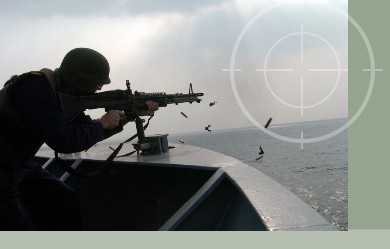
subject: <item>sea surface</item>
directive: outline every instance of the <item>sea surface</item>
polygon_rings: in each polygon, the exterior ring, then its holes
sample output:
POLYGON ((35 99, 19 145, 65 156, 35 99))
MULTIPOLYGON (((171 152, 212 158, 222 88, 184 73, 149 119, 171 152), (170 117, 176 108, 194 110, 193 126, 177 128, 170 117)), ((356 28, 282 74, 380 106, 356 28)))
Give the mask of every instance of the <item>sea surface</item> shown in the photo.
POLYGON ((168 136, 169 143, 180 143, 179 140, 187 144, 212 150, 231 156, 249 165, 267 175, 284 186, 303 200, 332 224, 340 230, 348 230, 348 140, 347 129, 342 130, 341 127, 347 123, 348 119, 326 120, 270 126, 268 130, 272 133, 268 134, 256 127, 252 127, 223 130, 214 130, 195 133, 177 134, 172 134, 168 136), (335 131, 341 131, 336 136, 327 136, 335 131), (263 157, 259 159, 260 145, 263 150, 263 157), (308 143, 310 138, 316 142, 308 143), (292 139, 296 142, 285 142, 292 139), (278 134, 282 139, 278 138, 278 134))

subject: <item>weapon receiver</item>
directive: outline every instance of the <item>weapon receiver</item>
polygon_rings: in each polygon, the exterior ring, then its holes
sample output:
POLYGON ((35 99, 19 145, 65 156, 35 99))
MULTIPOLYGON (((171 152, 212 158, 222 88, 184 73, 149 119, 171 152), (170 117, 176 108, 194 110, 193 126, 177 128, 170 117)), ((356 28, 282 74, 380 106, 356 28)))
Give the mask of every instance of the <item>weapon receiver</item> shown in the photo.
POLYGON ((92 109, 105 108, 106 111, 113 110, 123 110, 126 116, 129 121, 135 121, 137 130, 138 140, 138 144, 133 145, 137 151, 142 150, 143 152, 151 146, 145 137, 143 126, 142 123, 145 121, 137 115, 137 111, 148 109, 145 103, 148 100, 158 103, 159 107, 165 107, 169 104, 190 103, 195 102, 200 103, 201 101, 200 97, 204 95, 203 93, 194 93, 192 87, 192 83, 190 83, 189 92, 188 94, 179 93, 167 94, 164 92, 155 92, 149 93, 134 91, 131 90, 129 81, 126 79, 126 90, 114 90, 91 94, 83 95, 71 95, 61 92, 57 92, 62 108, 65 114, 66 119, 70 122, 80 113, 88 109, 92 109))

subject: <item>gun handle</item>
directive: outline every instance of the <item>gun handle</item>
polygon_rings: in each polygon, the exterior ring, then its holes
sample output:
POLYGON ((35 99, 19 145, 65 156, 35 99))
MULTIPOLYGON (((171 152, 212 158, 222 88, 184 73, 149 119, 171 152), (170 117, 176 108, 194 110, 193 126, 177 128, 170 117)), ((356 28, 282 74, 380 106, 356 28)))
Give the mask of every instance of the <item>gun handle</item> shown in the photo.
POLYGON ((138 115, 135 119, 136 126, 138 139, 138 142, 143 142, 145 139, 145 135, 143 125, 144 120, 142 119, 141 119, 138 115))

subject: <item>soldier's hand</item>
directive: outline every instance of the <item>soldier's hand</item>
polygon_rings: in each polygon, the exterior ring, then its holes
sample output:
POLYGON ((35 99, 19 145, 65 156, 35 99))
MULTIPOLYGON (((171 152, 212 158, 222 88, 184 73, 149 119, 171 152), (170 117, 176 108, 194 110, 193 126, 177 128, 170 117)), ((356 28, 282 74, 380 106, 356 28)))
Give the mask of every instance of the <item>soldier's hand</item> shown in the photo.
POLYGON ((137 115, 142 116, 151 116, 155 114, 153 113, 159 109, 159 107, 158 103, 155 102, 150 100, 149 100, 148 100, 144 103, 146 104, 148 108, 147 110, 137 111, 137 115))
POLYGON ((117 127, 120 123, 121 117, 124 116, 124 111, 116 110, 110 110, 102 116, 99 120, 103 126, 104 129, 112 129, 117 127))

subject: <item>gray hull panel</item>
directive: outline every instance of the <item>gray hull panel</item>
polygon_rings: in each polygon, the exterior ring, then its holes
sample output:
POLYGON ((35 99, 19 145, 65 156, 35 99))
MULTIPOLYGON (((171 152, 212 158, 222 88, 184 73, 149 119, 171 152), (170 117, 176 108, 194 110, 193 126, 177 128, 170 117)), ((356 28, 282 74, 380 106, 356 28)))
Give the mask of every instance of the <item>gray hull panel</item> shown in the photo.
MULTIPOLYGON (((53 156, 53 151, 40 151, 37 159, 43 164, 47 161, 47 169, 78 191, 81 199, 83 215, 84 230, 184 230, 207 231, 219 230, 248 231, 262 230, 275 231, 338 230, 309 206, 287 189, 259 171, 231 157, 212 151, 182 144, 174 144, 175 148, 161 154, 142 156, 134 155, 116 158, 101 174, 93 177, 82 178, 69 175, 59 168, 56 162, 47 160, 53 156)), ((82 153, 59 155, 67 162, 76 166, 79 171, 90 171, 100 167, 112 151, 106 146, 98 146, 82 153)), ((131 145, 125 145, 122 150, 124 153, 132 150, 131 145)))

